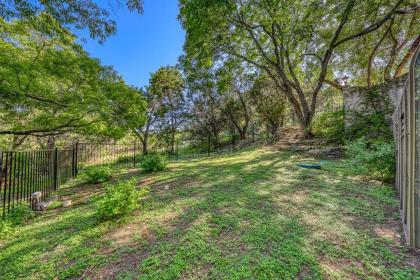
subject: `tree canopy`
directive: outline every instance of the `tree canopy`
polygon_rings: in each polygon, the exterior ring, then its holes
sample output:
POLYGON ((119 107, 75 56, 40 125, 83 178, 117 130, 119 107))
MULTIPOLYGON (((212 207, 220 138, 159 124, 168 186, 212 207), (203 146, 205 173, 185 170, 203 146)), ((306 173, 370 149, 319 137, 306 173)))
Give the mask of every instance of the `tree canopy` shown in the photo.
MULTIPOLYGON (((29 1, 13 0, 5 0, 0 2, 0 15, 4 20, 21 19, 26 20, 34 18, 43 13, 47 14, 63 26, 68 28, 83 29, 87 28, 91 37, 103 42, 108 36, 113 35, 116 31, 116 24, 114 20, 110 19, 110 13, 106 8, 102 7, 92 0, 62 0, 58 1, 52 0, 33 0, 29 1)), ((126 0, 125 3, 129 10, 141 13, 143 12, 143 0, 126 0)), ((121 5, 121 0, 112 1, 117 5, 121 5)), ((113 2, 107 2, 109 6, 113 2)))
MULTIPOLYGON (((401 16, 413 16, 418 19, 417 12, 419 8, 416 1, 402 0, 379 1, 375 0, 361 1, 350 0, 320 1, 311 0, 299 1, 269 0, 239 1, 180 0, 180 19, 187 34, 185 45, 186 61, 194 60, 203 67, 214 65, 221 67, 233 57, 266 74, 274 83, 278 90, 282 91, 295 112, 306 135, 310 135, 310 125, 315 112, 318 96, 325 83, 341 87, 340 83, 334 80, 338 69, 333 69, 334 62, 340 61, 340 54, 352 52, 348 47, 368 35, 376 32, 401 16)), ((415 34, 407 32, 407 41, 412 41, 415 34)), ((392 26, 400 30, 403 26, 392 26)))
POLYGON ((97 59, 90 58, 80 45, 75 43, 75 37, 65 29, 53 18, 46 14, 42 14, 36 18, 29 20, 15 20, 8 22, 0 18, 0 86, 0 96, 2 100, 0 107, 0 135, 11 135, 34 136, 40 137, 61 135, 66 133, 75 132, 87 135, 100 135, 118 138, 125 134, 126 130, 139 126, 144 122, 145 101, 137 89, 127 86, 122 79, 112 68, 102 66, 97 59))

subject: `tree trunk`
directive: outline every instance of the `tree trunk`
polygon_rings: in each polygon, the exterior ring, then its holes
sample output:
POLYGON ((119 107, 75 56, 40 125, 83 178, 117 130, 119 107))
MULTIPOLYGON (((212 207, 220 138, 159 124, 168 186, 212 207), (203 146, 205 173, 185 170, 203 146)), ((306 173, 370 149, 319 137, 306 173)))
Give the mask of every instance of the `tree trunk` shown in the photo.
POLYGON ((272 135, 276 135, 276 134, 278 130, 278 126, 277 126, 274 124, 270 124, 269 126, 269 130, 271 134, 272 135))
POLYGON ((47 139, 47 149, 49 150, 53 150, 55 147, 55 138, 53 136, 49 136, 47 139))
POLYGON ((171 138, 171 148, 170 153, 172 154, 174 153, 175 139, 175 131, 173 128, 171 138))
POLYGON ((240 140, 245 140, 247 135, 246 136, 247 132, 247 130, 245 127, 244 129, 240 130, 242 129, 238 129, 239 134, 240 138, 240 140))
POLYGON ((25 141, 28 136, 29 135, 18 136, 20 135, 13 135, 12 151, 13 150, 17 149, 20 145, 22 145, 24 141, 25 141))
POLYGON ((300 126, 302 135, 302 139, 307 140, 313 139, 314 135, 311 130, 310 124, 306 124, 306 125, 301 124, 300 126))
POLYGON ((140 141, 142 142, 142 149, 143 155, 147 155, 148 153, 148 148, 147 137, 144 137, 144 140, 140 141))
POLYGON ((219 134, 218 130, 213 127, 213 133, 214 139, 216 146, 217 149, 220 148, 219 135, 219 134))
POLYGON ((314 136, 311 130, 311 125, 313 117, 313 114, 309 112, 305 115, 305 116, 303 120, 299 120, 300 122, 300 127, 302 135, 302 139, 309 140, 309 139, 313 139, 314 136))

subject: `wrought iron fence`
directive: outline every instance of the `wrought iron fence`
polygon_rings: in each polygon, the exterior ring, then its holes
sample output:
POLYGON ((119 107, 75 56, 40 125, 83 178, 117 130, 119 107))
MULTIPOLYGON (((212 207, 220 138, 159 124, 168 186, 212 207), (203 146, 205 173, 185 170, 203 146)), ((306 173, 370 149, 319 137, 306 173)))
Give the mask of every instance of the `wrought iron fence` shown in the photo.
MULTIPOLYGON (((66 149, 27 151, 6 151, 0 152, 0 210, 3 217, 18 204, 25 201, 30 202, 32 193, 40 191, 42 195, 41 199, 45 200, 49 195, 70 179, 75 178, 84 169, 89 166, 106 165, 118 168, 127 168, 136 167, 144 156, 139 141, 128 144, 104 144, 78 143, 66 149)), ((167 156, 171 160, 194 158, 206 156, 216 153, 231 152, 260 139, 263 135, 251 134, 245 139, 241 139, 236 135, 217 140, 211 138, 203 139, 184 139, 178 140, 172 145, 157 145, 150 147, 149 153, 155 153, 167 156)))
POLYGON ((75 163, 75 154, 73 149, 69 150, 56 150, 22 151, 17 151, 1 152, 0 157, 0 166, 1 170, 0 179, 0 206, 3 218, 6 212, 9 212, 15 205, 25 201, 29 201, 33 192, 40 191, 44 200, 51 192, 56 190, 59 185, 64 183, 69 179, 75 177, 76 172, 75 163))

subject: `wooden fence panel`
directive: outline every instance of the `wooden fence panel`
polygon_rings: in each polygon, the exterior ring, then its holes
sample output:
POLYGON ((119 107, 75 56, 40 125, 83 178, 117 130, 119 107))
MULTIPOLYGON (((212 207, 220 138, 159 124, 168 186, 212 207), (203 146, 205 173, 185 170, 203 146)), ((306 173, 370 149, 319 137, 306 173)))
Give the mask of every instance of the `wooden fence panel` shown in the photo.
POLYGON ((403 94, 393 116, 394 130, 394 134, 396 146, 396 169, 395 184, 399 195, 402 220, 404 224, 404 229, 406 236, 407 243, 412 246, 420 247, 420 58, 419 54, 420 48, 418 48, 411 62, 409 77, 403 94))

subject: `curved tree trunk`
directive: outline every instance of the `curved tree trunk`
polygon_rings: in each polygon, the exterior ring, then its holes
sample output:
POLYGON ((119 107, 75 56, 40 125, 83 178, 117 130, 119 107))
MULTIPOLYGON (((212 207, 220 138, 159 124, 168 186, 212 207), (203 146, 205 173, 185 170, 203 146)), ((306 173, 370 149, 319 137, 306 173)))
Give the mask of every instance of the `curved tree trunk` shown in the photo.
POLYGON ((147 155, 148 153, 148 148, 147 137, 146 140, 145 138, 143 142, 142 140, 142 151, 143 155, 147 155))

